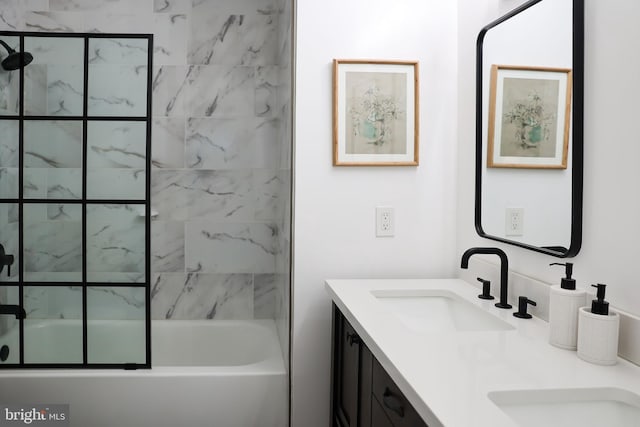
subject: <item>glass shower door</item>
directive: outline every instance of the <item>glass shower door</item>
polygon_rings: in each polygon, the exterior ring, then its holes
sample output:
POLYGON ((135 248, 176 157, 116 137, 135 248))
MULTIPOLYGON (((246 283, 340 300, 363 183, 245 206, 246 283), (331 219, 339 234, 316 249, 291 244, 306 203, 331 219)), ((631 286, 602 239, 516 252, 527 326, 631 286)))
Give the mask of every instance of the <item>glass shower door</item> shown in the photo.
POLYGON ((17 108, 9 101, 0 106, 0 130, 7 130, 0 144, 0 241, 15 258, 11 277, 0 275, 0 305, 19 305, 27 315, 23 320, 0 314, 0 367, 59 367, 146 368, 150 367, 149 205, 150 140, 151 114, 150 102, 152 35, 11 33, 0 34, 3 40, 13 40, 17 50, 31 52, 34 61, 23 68, 12 71, 0 70, 0 91, 7 101, 17 97, 17 108), (2 344, 8 348, 8 356, 2 361, 2 344))

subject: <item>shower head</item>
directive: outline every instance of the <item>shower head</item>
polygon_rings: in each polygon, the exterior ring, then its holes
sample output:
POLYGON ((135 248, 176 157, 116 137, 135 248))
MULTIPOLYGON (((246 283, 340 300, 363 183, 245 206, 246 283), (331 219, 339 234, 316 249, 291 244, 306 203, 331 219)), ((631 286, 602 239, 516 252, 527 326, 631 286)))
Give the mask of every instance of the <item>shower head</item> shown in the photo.
POLYGON ((33 61, 33 56, 28 52, 18 52, 11 48, 7 43, 0 39, 0 44, 7 50, 8 54, 6 58, 4 58, 0 64, 2 68, 8 71, 12 70, 16 70, 24 67, 29 64, 33 61))

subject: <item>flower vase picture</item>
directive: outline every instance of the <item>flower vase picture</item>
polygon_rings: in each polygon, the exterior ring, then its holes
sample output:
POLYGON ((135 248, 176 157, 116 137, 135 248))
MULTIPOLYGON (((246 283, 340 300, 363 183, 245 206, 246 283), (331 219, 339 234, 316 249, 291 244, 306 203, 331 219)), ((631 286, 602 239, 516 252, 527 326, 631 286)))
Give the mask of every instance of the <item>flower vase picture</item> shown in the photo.
POLYGON ((571 71, 566 69, 512 67, 493 65, 492 70, 489 129, 488 158, 488 167, 539 168, 566 168, 568 147, 571 86, 571 71))
POLYGON ((341 61, 335 60, 334 68, 334 165, 340 166, 417 165, 418 158, 417 145, 417 63, 358 61, 341 61))

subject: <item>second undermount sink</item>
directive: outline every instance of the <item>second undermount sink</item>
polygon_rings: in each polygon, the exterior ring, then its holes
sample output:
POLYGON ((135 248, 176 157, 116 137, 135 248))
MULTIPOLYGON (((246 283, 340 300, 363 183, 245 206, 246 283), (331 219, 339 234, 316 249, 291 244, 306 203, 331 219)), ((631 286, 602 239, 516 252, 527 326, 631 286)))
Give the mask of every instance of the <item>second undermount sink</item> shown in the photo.
POLYGON ((488 396, 498 407, 520 426, 525 427, 542 426, 549 427, 568 427, 572 426, 589 427, 613 426, 620 427, 638 427, 640 423, 640 396, 627 390, 616 388, 585 388, 583 389, 521 390, 489 392, 488 396))
POLYGON ((452 292, 444 290, 378 290, 370 292, 382 305, 396 316, 410 329, 420 332, 456 332, 479 331, 502 331, 514 329, 510 324, 476 306, 452 292))

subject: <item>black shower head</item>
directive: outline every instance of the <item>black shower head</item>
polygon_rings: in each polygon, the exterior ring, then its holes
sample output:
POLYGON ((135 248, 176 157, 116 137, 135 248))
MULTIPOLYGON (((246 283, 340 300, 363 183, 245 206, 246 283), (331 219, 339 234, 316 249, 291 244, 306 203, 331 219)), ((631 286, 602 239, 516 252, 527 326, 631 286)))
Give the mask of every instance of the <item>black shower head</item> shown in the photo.
POLYGON ((33 61, 33 56, 28 52, 17 52, 13 49, 5 42, 2 40, 0 40, 0 44, 7 50, 8 56, 2 60, 1 64, 2 68, 8 71, 13 70, 19 69, 29 64, 33 61))

